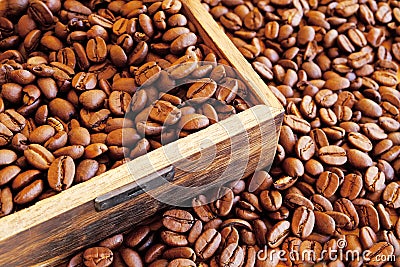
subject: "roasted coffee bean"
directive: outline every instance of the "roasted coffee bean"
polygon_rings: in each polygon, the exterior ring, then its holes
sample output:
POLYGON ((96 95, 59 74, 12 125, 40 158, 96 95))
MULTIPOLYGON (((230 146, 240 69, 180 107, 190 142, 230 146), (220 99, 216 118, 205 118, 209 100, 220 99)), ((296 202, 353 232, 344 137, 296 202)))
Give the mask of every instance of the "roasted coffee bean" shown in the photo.
POLYGON ((324 171, 326 172, 321 173, 315 185, 316 185, 317 192, 321 193, 324 197, 331 197, 336 191, 339 185, 339 178, 335 173, 328 171, 324 171))
POLYGON ((332 165, 341 165, 347 162, 347 155, 346 151, 342 148, 338 146, 333 145, 329 146, 330 145, 322 147, 321 147, 319 151, 318 152, 318 156, 321 161, 327 164, 332 165))
POLYGON ((4 185, 11 181, 21 172, 21 168, 15 165, 10 165, 0 170, 0 185, 4 185))
POLYGON ((33 182, 29 185, 23 188, 14 198, 14 202, 17 204, 25 204, 31 202, 35 199, 42 193, 44 186, 44 182, 40 179, 33 182))
POLYGON ((207 127, 209 124, 209 120, 206 116, 199 114, 189 114, 185 115, 182 115, 178 125, 179 129, 187 130, 191 131, 194 130, 198 130, 207 127))
POLYGON ((20 114, 14 110, 12 109, 8 109, 10 110, 6 110, 2 113, 0 113, 0 122, 6 127, 10 130, 14 132, 19 132, 25 127, 26 123, 26 119, 20 114))
POLYGON ((34 167, 41 170, 47 170, 55 159, 52 153, 50 152, 44 147, 38 144, 32 144, 28 146, 28 148, 24 151, 24 155, 29 164, 30 164, 34 167))
POLYGON ((113 252, 109 249, 105 247, 94 247, 92 248, 88 248, 88 249, 84 251, 83 255, 82 255, 85 266, 109 266, 112 264, 113 260, 113 252))
POLYGON ((179 232, 188 232, 193 224, 194 220, 191 214, 183 210, 171 210, 164 213, 163 218, 163 225, 167 228, 172 231, 179 232))
POLYGON ((293 215, 292 224, 291 228, 293 233, 297 236, 303 238, 305 238, 310 235, 313 229, 315 222, 315 217, 313 211, 304 207, 300 207, 295 210, 295 211, 293 215))
POLYGON ((7 215, 11 213, 13 209, 13 200, 12 193, 9 187, 5 187, 1 189, 0 190, 0 217, 6 216, 7 215))
POLYGON ((290 222, 284 220, 279 222, 273 226, 273 228, 269 231, 267 239, 268 245, 272 248, 278 247, 290 233, 290 222))
POLYGON ((214 229, 208 229, 200 235, 196 242, 194 247, 195 249, 196 255, 201 259, 208 259, 213 256, 217 249, 221 241, 221 234, 214 229))
POLYGON ((240 266, 240 265, 244 260, 244 252, 242 248, 236 244, 229 244, 229 245, 225 247, 221 254, 220 259, 220 265, 225 266, 240 266))
POLYGON ((377 242, 379 243, 375 243, 369 250, 369 252, 367 255, 369 259, 368 262, 368 264, 373 265, 378 265, 382 263, 378 260, 382 257, 387 257, 393 254, 394 250, 393 246, 390 244, 386 242, 377 242))
POLYGON ((57 191, 65 190, 71 186, 73 182, 75 175, 75 166, 74 162, 72 158, 68 156, 63 156, 54 160, 50 166, 48 173, 48 182, 51 188, 57 191))

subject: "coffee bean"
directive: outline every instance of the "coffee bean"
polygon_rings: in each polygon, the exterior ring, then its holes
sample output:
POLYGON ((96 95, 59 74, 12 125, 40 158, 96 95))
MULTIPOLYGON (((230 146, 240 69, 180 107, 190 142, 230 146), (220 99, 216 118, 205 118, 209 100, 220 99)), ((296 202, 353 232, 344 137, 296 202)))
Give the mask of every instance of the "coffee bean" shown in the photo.
POLYGON ((281 207, 282 203, 282 197, 279 191, 271 190, 264 190, 266 191, 262 191, 260 195, 260 200, 262 207, 268 211, 275 211, 279 209, 281 207))
POLYGON ((324 196, 329 198, 330 197, 335 193, 339 185, 339 178, 336 174, 329 171, 324 171, 326 172, 321 173, 316 183, 316 188, 319 193, 320 193, 324 196))
POLYGON ((33 182, 29 185, 22 189, 14 198, 14 202, 21 205, 24 204, 31 202, 35 199, 42 193, 44 186, 44 182, 40 179, 33 182))
POLYGON ((220 265, 225 266, 240 266, 240 265, 244 260, 244 256, 245 258, 244 252, 242 248, 236 244, 229 244, 229 245, 225 247, 221 254, 220 259, 220 265))
POLYGON ((49 169, 50 166, 55 159, 52 153, 50 152, 44 147, 38 144, 32 144, 27 147, 29 148, 24 151, 24 157, 25 155, 27 161, 34 167, 38 169, 43 170, 49 169))
POLYGON ((0 113, 0 122, 6 127, 13 132, 19 132, 25 127, 26 123, 26 119, 21 115, 13 109, 8 109, 10 110, 6 110, 2 113, 0 113))
POLYGON ((87 266, 99 266, 101 263, 101 266, 109 266, 112 264, 113 260, 113 252, 109 249, 105 247, 93 247, 86 250, 85 250, 82 257, 83 257, 84 264, 87 266))
POLYGON ((7 215, 11 213, 13 209, 13 200, 12 193, 9 187, 5 187, 1 189, 0 190, 0 213, 0 217, 6 216, 7 215))
POLYGON ((315 225, 314 227, 316 231, 322 234, 331 235, 334 233, 336 224, 335 223, 334 219, 328 215, 322 212, 318 211, 314 211, 315 219, 315 225))
POLYGON ((399 186, 397 183, 391 182, 393 183, 388 184, 383 193, 382 198, 386 205, 390 207, 397 208, 399 205, 400 207, 400 200, 396 200, 398 199, 398 190, 399 186))
POLYGON ((310 124, 305 120, 299 118, 293 115, 284 115, 284 123, 289 126, 292 130, 299 133, 306 134, 309 132, 310 132, 311 128, 310 124))
POLYGON ((348 134, 348 139, 351 144, 358 149, 362 151, 367 152, 371 151, 373 147, 372 142, 364 135, 360 133, 354 133, 352 132, 348 134))
POLYGON ((294 209, 300 206, 303 206, 309 209, 313 210, 314 208, 314 206, 312 202, 304 196, 293 193, 290 193, 285 196, 284 203, 286 205, 290 208, 292 208, 294 209))
POLYGON ((353 204, 350 200, 343 198, 341 198, 334 202, 334 210, 341 212, 346 215, 350 218, 350 224, 349 224, 345 227, 351 230, 354 229, 358 226, 359 222, 359 218, 356 210, 353 204))
POLYGON ((99 164, 97 161, 90 159, 86 159, 82 161, 78 164, 78 165, 75 172, 75 176, 74 180, 77 182, 83 182, 88 180, 94 177, 99 168, 99 164))
POLYGON ((207 127, 209 124, 209 120, 206 116, 199 114, 186 114, 188 115, 183 115, 180 120, 178 125, 179 129, 188 130, 198 130, 207 127))
POLYGON ((72 158, 68 156, 63 156, 54 160, 50 166, 48 172, 48 182, 51 188, 57 191, 61 191, 69 188, 72 184, 74 179, 75 173, 75 166, 74 162, 72 158))
POLYGON ((305 238, 310 235, 313 229, 315 222, 315 217, 313 211, 304 207, 300 207, 295 210, 293 216, 291 228, 293 233, 297 236, 303 238, 305 238))
POLYGON ((278 247, 290 233, 290 222, 284 220, 279 222, 273 226, 273 228, 269 231, 267 239, 268 241, 268 245, 272 248, 278 247))
POLYGON ((197 240, 195 244, 195 251, 197 256, 201 259, 208 259, 213 256, 217 249, 221 241, 221 234, 214 229, 209 229, 202 233, 197 240))
POLYGON ((11 181, 21 172, 21 168, 17 166, 13 165, 9 165, 0 170, 0 185, 4 185, 11 181))
POLYGON ((170 210, 163 214, 163 225, 171 231, 180 232, 180 233, 189 231, 193 223, 193 218, 191 214, 183 210, 170 210))
POLYGON ((318 152, 319 159, 323 162, 327 164, 334 165, 340 165, 344 164, 347 160, 347 154, 346 152, 343 148, 333 145, 329 146, 327 146, 321 147, 319 151, 318 152))
MULTIPOLYGON (((129 248, 124 248, 120 250, 120 252, 121 256, 124 263, 129 266, 143 266, 143 263, 141 258, 139 254, 135 251, 129 248)), ((112 259, 111 260, 112 262, 112 259)))
POLYGON ((377 264, 381 264, 381 263, 378 259, 382 257, 387 257, 393 254, 394 250, 393 246, 390 244, 386 242, 377 242, 379 243, 375 243, 369 250, 369 252, 367 255, 370 260, 368 260, 368 264, 372 264, 376 265, 377 264))

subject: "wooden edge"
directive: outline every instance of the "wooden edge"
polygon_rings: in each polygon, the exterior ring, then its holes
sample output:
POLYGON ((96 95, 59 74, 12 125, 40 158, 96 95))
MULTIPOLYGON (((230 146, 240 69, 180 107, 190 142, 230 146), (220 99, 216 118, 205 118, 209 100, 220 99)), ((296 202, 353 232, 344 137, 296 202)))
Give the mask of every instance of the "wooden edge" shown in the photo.
MULTIPOLYGON (((281 115, 262 105, 255 107, 212 126, 204 130, 165 146, 165 151, 172 151, 171 146, 178 146, 183 157, 167 158, 163 150, 159 149, 150 153, 150 157, 142 156, 114 170, 109 171, 108 175, 102 175, 94 178, 85 183, 79 184, 64 192, 20 212, 4 218, 0 223, 7 225, 6 229, 0 229, 0 253, 4 256, 0 258, 0 266, 37 266, 52 265, 56 262, 60 262, 73 253, 113 234, 124 231, 141 220, 153 215, 161 208, 166 207, 165 203, 156 200, 147 194, 143 194, 130 201, 122 203, 110 209, 95 213, 93 199, 106 192, 144 177, 141 173, 152 172, 156 169, 166 166, 169 160, 184 168, 190 166, 190 162, 204 156, 206 160, 212 158, 211 163, 194 175, 189 171, 178 169, 174 180, 178 185, 191 186, 203 186, 207 188, 215 185, 218 181, 229 182, 233 177, 224 178, 220 173, 226 174, 226 169, 231 169, 227 174, 235 175, 241 164, 244 176, 250 175, 259 165, 271 165, 273 160, 271 156, 275 151, 277 139, 275 124, 276 118, 281 119, 281 115), (204 144, 205 136, 215 144, 204 144), (62 211, 58 206, 54 207, 53 203, 62 203, 62 211), (27 221, 35 219, 35 224, 23 224, 27 221), (244 138, 248 138, 248 143, 242 144, 244 138), (264 158, 263 153, 270 156, 264 158), (238 127, 241 123, 244 128, 238 127), (18 250, 18 256, 14 254, 18 250)), ((192 198, 195 194, 189 194, 165 184, 154 190, 155 197, 163 196, 172 199, 176 198, 180 200, 192 198)), ((203 192, 199 189, 198 193, 203 192)))
POLYGON ((205 9, 199 0, 182 0, 183 5, 186 15, 188 16, 190 21, 194 22, 199 30, 204 32, 206 34, 199 33, 203 38, 205 43, 212 46, 216 50, 229 62, 232 67, 236 69, 246 83, 251 86, 253 91, 261 102, 259 102, 275 108, 284 112, 284 110, 281 104, 260 77, 253 69, 251 65, 243 56, 233 43, 230 40, 215 21, 211 15, 205 9))
POLYGON ((256 127, 260 122, 271 121, 271 125, 275 123, 274 118, 281 114, 275 109, 260 105, 238 114, 211 126, 199 132, 191 134, 187 137, 178 140, 159 149, 155 150, 124 165, 93 178, 83 183, 75 185, 69 189, 47 199, 42 200, 30 207, 12 214, 0 219, 0 241, 5 240, 21 232, 66 212, 93 199, 110 191, 140 179, 157 171, 165 168, 185 158, 189 158, 193 155, 201 152, 204 147, 199 146, 206 135, 213 143, 218 143, 225 139, 229 139, 231 135, 238 135, 244 130, 236 124, 230 125, 236 120, 240 121, 245 129, 256 127), (180 147, 180 154, 166 156, 165 151, 174 146, 180 147), (144 164, 145 157, 152 164, 144 164), (130 171, 135 170, 134 175, 131 175, 130 171))

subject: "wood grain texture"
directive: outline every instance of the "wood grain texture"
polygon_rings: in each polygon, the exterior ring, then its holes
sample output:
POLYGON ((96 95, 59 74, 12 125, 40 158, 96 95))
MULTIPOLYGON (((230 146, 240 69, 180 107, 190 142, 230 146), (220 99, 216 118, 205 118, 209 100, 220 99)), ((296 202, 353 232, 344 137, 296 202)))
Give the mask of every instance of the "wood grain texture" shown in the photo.
MULTIPOLYGON (((247 85, 261 104, 207 128, 149 153, 126 164, 83 183, 74 186, 68 190, 50 198, 41 201, 30 207, 0 219, 0 266, 53 266, 79 250, 110 235, 121 232, 151 216, 164 207, 163 203, 156 201, 148 194, 142 194, 134 199, 101 212, 96 212, 94 208, 94 199, 110 191, 143 178, 148 175, 171 165, 176 166, 175 184, 185 186, 193 186, 208 185, 201 190, 209 188, 220 182, 222 173, 225 183, 238 171, 227 166, 244 166, 243 176, 248 176, 256 169, 271 165, 274 157, 283 115, 283 108, 259 77, 226 36, 221 31, 211 17, 196 0, 184 0, 183 4, 188 17, 198 28, 200 34, 207 45, 211 46, 239 72, 247 85), (198 158, 210 163, 194 175, 188 170, 198 158), (178 153, 170 153, 175 149, 178 153)), ((192 198, 193 194, 183 194, 170 186, 165 184, 150 193, 183 201, 192 198)))

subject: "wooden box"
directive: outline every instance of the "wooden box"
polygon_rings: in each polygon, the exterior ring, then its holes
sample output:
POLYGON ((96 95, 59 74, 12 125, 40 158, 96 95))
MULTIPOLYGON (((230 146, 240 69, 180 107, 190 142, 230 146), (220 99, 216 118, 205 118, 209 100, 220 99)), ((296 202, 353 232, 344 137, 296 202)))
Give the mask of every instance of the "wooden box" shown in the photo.
POLYGON ((284 110, 283 108, 257 74, 252 70, 251 66, 243 57, 197 0, 183 0, 184 11, 187 16, 196 26, 205 43, 226 60, 238 71, 242 79, 250 89, 258 104, 247 110, 173 143, 151 152, 128 163, 69 189, 57 195, 41 201, 30 207, 0 219, 0 266, 53 266, 84 247, 92 244, 113 234, 121 232, 154 214, 166 204, 156 200, 136 186, 135 181, 145 186, 153 196, 169 196, 174 200, 182 201, 190 198, 194 195, 183 193, 169 183, 163 183, 158 174, 162 174, 176 185, 187 186, 202 186, 196 194, 220 182, 228 182, 240 171, 244 176, 248 176, 257 169, 271 165, 274 157, 284 110), (187 166, 200 157, 207 161, 207 166, 195 173, 183 170, 182 166, 187 166), (167 156, 165 151, 178 148, 181 152, 175 157, 167 156), (237 166, 245 166, 238 171, 237 166))

